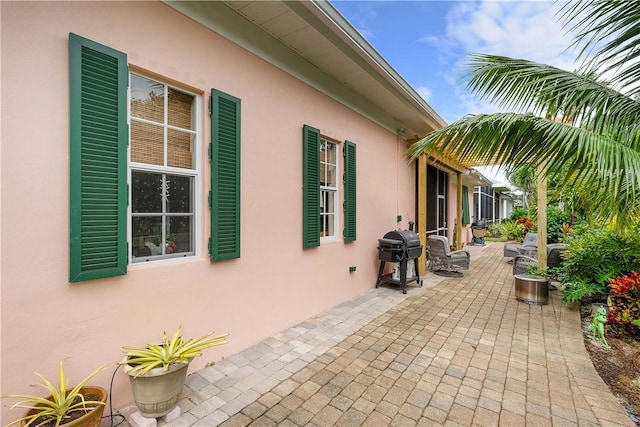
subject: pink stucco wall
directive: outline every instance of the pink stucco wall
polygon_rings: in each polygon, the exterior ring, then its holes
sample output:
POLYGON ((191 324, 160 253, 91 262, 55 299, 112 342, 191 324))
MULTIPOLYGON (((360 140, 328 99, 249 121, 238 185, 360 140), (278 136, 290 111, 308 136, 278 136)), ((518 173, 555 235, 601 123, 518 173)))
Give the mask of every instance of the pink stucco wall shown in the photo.
MULTIPOLYGON (((415 171, 403 156, 405 144, 388 131, 160 3, 42 2, 2 2, 2 117, 1 388, 0 394, 33 392, 34 371, 54 378, 58 361, 65 359, 72 382, 104 363, 111 364, 94 382, 107 388, 123 345, 140 345, 159 338, 163 330, 172 331, 181 324, 187 337, 213 330, 230 333, 230 344, 208 350, 190 366, 192 371, 213 360, 236 353, 266 337, 373 287, 377 276, 376 241, 387 231, 397 227, 396 215, 415 220, 415 171), (204 102, 198 118, 203 134, 198 144, 201 172, 198 256, 187 259, 129 266, 127 276, 72 284, 68 283, 69 223, 69 128, 68 37, 69 31, 127 53, 130 65, 202 92, 204 102), (358 151, 357 176, 358 239, 355 243, 329 242, 311 250, 302 250, 301 131, 303 124, 313 125, 328 137, 356 142, 358 151), (242 174, 241 259, 211 264, 206 253, 209 213, 206 205, 209 177, 205 152, 210 136, 205 94, 214 87, 242 99, 242 174), (357 272, 349 274, 349 266, 357 266, 357 272)), ((125 374, 117 373, 112 398, 115 409, 132 400, 125 374)), ((2 407, 4 421, 16 415, 6 415, 7 406, 2 407)))

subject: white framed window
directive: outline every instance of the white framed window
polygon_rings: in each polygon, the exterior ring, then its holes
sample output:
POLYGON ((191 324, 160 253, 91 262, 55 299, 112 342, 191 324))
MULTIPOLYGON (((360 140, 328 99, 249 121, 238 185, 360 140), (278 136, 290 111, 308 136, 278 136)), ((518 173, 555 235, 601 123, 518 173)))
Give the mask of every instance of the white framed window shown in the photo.
POLYGON ((195 255, 196 214, 199 177, 197 150, 199 138, 196 120, 199 100, 197 95, 139 74, 130 73, 130 99, 129 103, 130 139, 129 149, 130 215, 130 235, 131 259, 134 263, 195 255))
POLYGON ((338 186, 337 182, 338 162, 338 158, 337 154, 338 148, 338 144, 321 137, 320 141, 320 235, 321 239, 336 239, 336 235, 338 216, 337 205, 338 207, 338 186))

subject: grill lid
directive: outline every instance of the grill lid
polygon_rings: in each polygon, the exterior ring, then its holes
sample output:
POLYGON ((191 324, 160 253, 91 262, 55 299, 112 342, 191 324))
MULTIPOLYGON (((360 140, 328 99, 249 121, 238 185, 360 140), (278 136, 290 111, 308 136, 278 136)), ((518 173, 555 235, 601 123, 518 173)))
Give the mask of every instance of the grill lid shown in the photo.
POLYGON ((421 246, 420 240, 418 235, 416 232, 409 230, 396 230, 388 232, 384 235, 384 239, 398 240, 403 242, 406 248, 408 248, 421 246))
POLYGON ((379 248, 391 248, 402 249, 405 243, 401 240, 382 238, 383 239, 378 239, 379 248))

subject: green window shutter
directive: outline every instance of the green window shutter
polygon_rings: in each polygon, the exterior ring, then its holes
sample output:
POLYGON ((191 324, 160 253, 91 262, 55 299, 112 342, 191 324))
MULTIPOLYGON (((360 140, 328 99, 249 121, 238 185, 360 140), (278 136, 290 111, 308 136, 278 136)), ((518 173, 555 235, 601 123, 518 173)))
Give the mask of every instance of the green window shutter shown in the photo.
POLYGON ((470 223, 469 210, 468 192, 468 188, 466 186, 462 186, 462 224, 465 225, 470 223))
POLYGON ((128 71, 126 54, 83 38, 74 34, 69 34, 70 87, 70 282, 74 282, 109 277, 126 274, 128 252, 127 243, 127 147, 128 143, 127 104, 128 71))
POLYGON ((344 164, 344 173, 343 177, 344 185, 344 203, 343 207, 344 213, 344 226, 343 235, 344 241, 349 242, 356 240, 356 145, 346 140, 343 148, 344 164))
POLYGON ((212 138, 210 151, 211 169, 211 238, 210 257, 211 261, 221 261, 240 257, 240 151, 241 100, 212 88, 210 102, 212 138))
POLYGON ((308 248, 320 246, 320 169, 319 171, 320 163, 319 155, 320 149, 320 131, 305 124, 303 130, 303 248, 308 248))

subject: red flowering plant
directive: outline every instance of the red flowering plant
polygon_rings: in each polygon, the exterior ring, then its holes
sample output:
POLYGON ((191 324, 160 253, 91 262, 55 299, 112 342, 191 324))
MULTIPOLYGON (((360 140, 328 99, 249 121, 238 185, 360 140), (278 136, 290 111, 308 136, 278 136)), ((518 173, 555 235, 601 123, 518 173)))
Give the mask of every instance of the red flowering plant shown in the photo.
POLYGON ((524 228, 524 233, 522 234, 526 235, 529 232, 535 227, 535 223, 527 216, 526 215, 516 220, 516 224, 521 224, 524 228))
POLYGON ((613 323, 633 324, 640 327, 640 273, 633 271, 628 275, 620 276, 614 279, 609 279, 609 284, 610 294, 607 301, 609 310, 608 321, 613 323))

